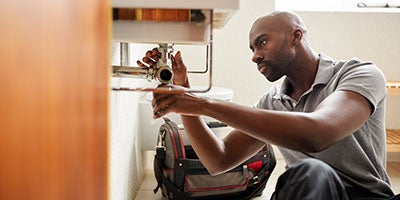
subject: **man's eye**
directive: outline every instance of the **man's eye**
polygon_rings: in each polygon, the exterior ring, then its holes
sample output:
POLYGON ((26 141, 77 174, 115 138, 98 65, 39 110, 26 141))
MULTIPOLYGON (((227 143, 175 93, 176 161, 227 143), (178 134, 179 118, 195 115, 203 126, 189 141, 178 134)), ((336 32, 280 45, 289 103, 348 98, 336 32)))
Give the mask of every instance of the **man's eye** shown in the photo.
POLYGON ((261 40, 259 43, 259 44, 261 47, 265 46, 266 42, 265 40, 261 40))

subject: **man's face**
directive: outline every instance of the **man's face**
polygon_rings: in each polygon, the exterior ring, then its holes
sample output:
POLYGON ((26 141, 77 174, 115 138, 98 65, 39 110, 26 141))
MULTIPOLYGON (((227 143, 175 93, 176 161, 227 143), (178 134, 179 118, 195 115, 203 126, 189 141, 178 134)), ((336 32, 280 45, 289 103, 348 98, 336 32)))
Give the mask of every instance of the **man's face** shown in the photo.
POLYGON ((255 22, 250 32, 249 40, 251 49, 253 53, 252 61, 256 63, 259 71, 262 74, 271 82, 275 81, 279 79, 286 74, 287 71, 295 57, 295 53, 288 38, 291 31, 284 28, 276 20, 265 18, 255 22))

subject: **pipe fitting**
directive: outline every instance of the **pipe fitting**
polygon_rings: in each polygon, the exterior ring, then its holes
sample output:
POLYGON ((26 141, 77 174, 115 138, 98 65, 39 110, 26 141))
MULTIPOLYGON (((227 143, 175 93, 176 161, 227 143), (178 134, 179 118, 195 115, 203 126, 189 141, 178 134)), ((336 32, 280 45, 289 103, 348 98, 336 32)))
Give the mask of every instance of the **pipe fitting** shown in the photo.
POLYGON ((159 67, 156 72, 155 77, 161 84, 166 84, 171 83, 171 82, 173 78, 173 72, 169 66, 168 65, 164 65, 160 67, 159 67))

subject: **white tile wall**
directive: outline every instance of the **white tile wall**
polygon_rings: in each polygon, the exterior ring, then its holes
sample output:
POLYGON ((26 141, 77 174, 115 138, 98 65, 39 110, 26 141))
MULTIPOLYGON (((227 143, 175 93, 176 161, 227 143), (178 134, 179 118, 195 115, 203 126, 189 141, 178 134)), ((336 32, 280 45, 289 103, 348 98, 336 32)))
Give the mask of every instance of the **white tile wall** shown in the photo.
MULTIPOLYGON (((139 117, 139 100, 143 97, 145 93, 138 92, 118 91, 112 91, 110 94, 110 114, 111 118, 110 147, 110 200, 132 200, 136 195, 139 189, 143 179, 145 170, 144 169, 140 147, 140 135, 138 127, 139 117)), ((116 88, 121 87, 129 87, 133 88, 138 87, 149 87, 152 85, 147 80, 141 79, 119 78, 111 78, 111 86, 116 88)), ((112 65, 119 65, 119 46, 117 43, 113 43, 112 53, 112 65)), ((132 59, 136 59, 139 57, 132 55, 132 59)), ((145 52, 143 49, 141 53, 145 52)), ((131 52, 136 52, 135 50, 131 52)))
POLYGON ((139 94, 131 92, 119 92, 113 91, 111 94, 111 114, 110 157, 110 200, 126 200, 134 198, 141 184, 144 174, 141 158, 138 129, 138 104, 136 103, 140 97, 139 94))

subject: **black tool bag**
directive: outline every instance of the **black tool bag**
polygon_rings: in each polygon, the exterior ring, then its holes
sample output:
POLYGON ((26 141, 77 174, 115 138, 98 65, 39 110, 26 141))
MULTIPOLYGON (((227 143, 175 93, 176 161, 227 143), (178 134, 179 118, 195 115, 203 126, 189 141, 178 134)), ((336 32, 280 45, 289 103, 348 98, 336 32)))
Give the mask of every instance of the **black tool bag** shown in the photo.
POLYGON ((190 145, 185 146, 180 131, 175 123, 165 118, 165 122, 160 128, 154 163, 154 170, 158 185, 154 190, 154 194, 161 188, 162 194, 170 199, 182 200, 185 199, 230 199, 251 199, 252 197, 261 196, 268 180, 276 164, 274 153, 270 145, 266 144, 257 154, 235 168, 222 174, 215 176, 211 176, 200 161, 190 145))

